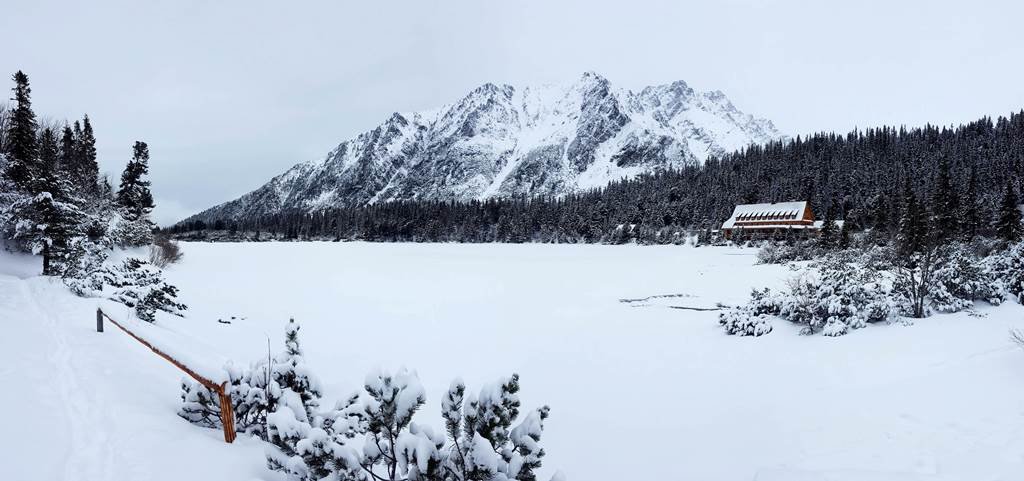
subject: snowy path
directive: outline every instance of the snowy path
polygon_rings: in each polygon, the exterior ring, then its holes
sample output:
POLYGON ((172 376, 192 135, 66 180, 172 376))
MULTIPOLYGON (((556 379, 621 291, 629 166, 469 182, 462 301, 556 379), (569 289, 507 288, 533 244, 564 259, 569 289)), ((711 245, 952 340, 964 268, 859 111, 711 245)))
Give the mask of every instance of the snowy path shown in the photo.
POLYGON ((116 329, 108 328, 105 333, 96 333, 94 321, 95 303, 72 296, 61 285, 44 278, 21 279, 0 274, 0 315, 8 335, 0 337, 0 348, 3 358, 0 380, 10 393, 0 403, 0 411, 6 413, 4 432, 10 432, 0 458, 0 479, 30 480, 97 481, 137 479, 172 480, 194 477, 197 471, 218 479, 251 479, 262 474, 260 444, 243 438, 230 447, 222 442, 219 431, 196 429, 175 416, 179 372, 116 329))

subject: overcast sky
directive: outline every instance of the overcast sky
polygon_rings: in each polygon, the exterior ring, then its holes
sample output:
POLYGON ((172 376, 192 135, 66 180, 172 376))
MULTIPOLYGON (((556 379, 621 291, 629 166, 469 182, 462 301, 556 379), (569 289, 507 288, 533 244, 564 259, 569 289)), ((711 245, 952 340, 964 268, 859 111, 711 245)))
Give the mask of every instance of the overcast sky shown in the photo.
POLYGON ((0 71, 6 76, 21 68, 30 76, 37 115, 75 119, 88 112, 96 128, 101 168, 117 178, 136 139, 149 142, 157 221, 166 224, 251 190, 297 162, 319 158, 344 139, 376 126, 392 112, 433 108, 455 100, 483 82, 526 84, 570 81, 588 69, 600 73, 619 86, 633 89, 682 79, 698 90, 721 90, 743 111, 771 119, 787 135, 889 124, 952 124, 1024 109, 1024 2, 1014 1, 621 1, 539 2, 452 1, 368 2, 324 1, 94 1, 0 0, 0 71))

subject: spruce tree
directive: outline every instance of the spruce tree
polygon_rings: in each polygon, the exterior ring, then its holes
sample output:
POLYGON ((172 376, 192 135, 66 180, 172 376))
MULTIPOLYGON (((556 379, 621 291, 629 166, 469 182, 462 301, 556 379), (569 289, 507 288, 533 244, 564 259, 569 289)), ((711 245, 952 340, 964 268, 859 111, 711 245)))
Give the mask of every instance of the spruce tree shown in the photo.
POLYGON ((838 240, 838 247, 842 249, 846 249, 850 247, 850 241, 849 222, 845 221, 844 220, 839 231, 838 240))
POLYGON ((826 210, 826 214, 823 222, 819 236, 819 244, 826 248, 831 248, 836 246, 838 242, 837 237, 838 233, 836 229, 835 218, 835 212, 834 203, 831 203, 826 210))
POLYGON ((65 125, 61 134, 60 147, 60 153, 59 171, 62 176, 73 181, 78 176, 75 170, 77 166, 77 143, 72 129, 70 125, 65 125))
POLYGON ((8 154, 8 160, 5 170, 5 174, 20 191, 31 193, 37 158, 37 140, 36 136, 37 124, 35 115, 31 107, 31 91, 28 78, 23 72, 19 71, 12 76, 15 83, 13 90, 15 106, 10 118, 6 138, 8 154))
POLYGON ((1019 205, 1019 201, 1014 188, 1012 180, 1007 183, 1005 192, 999 208, 999 214, 996 220, 995 229, 997 236, 1001 239, 1011 242, 1016 242, 1022 238, 1024 228, 1021 224, 1022 220, 1022 216, 1019 205))
POLYGON ((56 133, 51 128, 46 128, 39 134, 38 143, 38 152, 37 173, 33 183, 33 192, 48 192, 57 199, 65 200, 66 189, 63 185, 63 179, 58 171, 59 165, 59 146, 56 133))
POLYGON ((962 204, 961 225, 961 230, 964 237, 970 240, 981 234, 982 222, 982 217, 978 197, 978 190, 977 171, 976 167, 972 166, 965 193, 962 204))
POLYGON ((97 195, 99 176, 99 170, 97 160, 97 153, 95 145, 96 141, 91 123, 88 115, 85 115, 83 120, 81 136, 79 140, 78 151, 78 157, 79 167, 77 170, 78 177, 76 182, 82 190, 82 193, 92 197, 97 195))
POLYGON ((934 226, 937 235, 947 240, 958 235, 960 228, 958 217, 960 213, 959 198, 952 184, 948 159, 943 155, 940 160, 938 173, 932 193, 931 208, 934 218, 934 226))
POLYGON ((925 249, 928 237, 928 215, 918 201, 916 196, 912 189, 908 180, 904 189, 903 214, 900 224, 897 245, 900 252, 905 255, 921 252, 925 249))
POLYGON ((133 158, 127 165, 122 174, 120 188, 117 194, 117 202, 122 208, 128 218, 132 220, 138 220, 144 218, 154 206, 152 196, 149 188, 150 182, 142 178, 148 174, 149 151, 146 143, 137 141, 133 147, 133 158))

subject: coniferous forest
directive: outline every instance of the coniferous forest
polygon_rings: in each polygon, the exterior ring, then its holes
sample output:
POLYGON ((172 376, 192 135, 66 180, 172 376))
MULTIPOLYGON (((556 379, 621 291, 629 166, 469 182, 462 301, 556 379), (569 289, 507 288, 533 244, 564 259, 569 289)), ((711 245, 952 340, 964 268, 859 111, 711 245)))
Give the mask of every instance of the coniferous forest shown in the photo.
POLYGON ((941 222, 944 233, 963 233, 968 236, 997 234, 999 219, 1024 189, 1024 111, 994 120, 987 117, 958 127, 876 128, 846 134, 822 133, 759 145, 718 158, 710 158, 702 165, 654 173, 612 183, 602 189, 555 198, 521 198, 463 202, 425 201, 399 201, 352 208, 340 208, 313 212, 290 211, 253 219, 187 219, 169 229, 180 238, 217 240, 312 239, 384 241, 678 243, 687 232, 706 232, 721 225, 736 204, 809 199, 818 219, 846 219, 849 230, 869 230, 890 240, 894 235, 910 197, 918 200, 941 222))

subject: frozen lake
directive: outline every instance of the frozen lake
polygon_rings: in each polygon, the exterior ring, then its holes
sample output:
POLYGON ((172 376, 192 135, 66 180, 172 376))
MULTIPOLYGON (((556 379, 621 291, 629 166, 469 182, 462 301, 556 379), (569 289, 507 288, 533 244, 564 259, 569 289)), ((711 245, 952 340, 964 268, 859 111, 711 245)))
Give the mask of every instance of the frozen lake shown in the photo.
POLYGON ((266 355, 267 336, 278 351, 285 321, 292 316, 301 322, 307 361, 323 380, 329 401, 359 389, 371 368, 417 370, 429 396, 416 421, 440 428, 440 396, 454 377, 463 377, 469 390, 513 372, 521 374, 524 410, 548 403, 553 408, 542 443, 547 450, 542 477, 561 469, 571 480, 1015 479, 1024 469, 1024 353, 1008 343, 1007 328, 1024 324, 1024 310, 1017 303, 981 311, 982 317, 942 314, 909 326, 872 326, 842 338, 798 337, 795 328, 777 320, 772 334, 758 339, 726 337, 717 325, 717 312, 675 309, 670 306, 706 308, 743 301, 753 287, 780 286, 791 273, 781 266, 754 266, 754 250, 660 246, 391 244, 341 243, 191 244, 184 244, 185 260, 167 272, 190 307, 188 318, 168 326, 200 338, 222 354, 243 363, 266 355))

